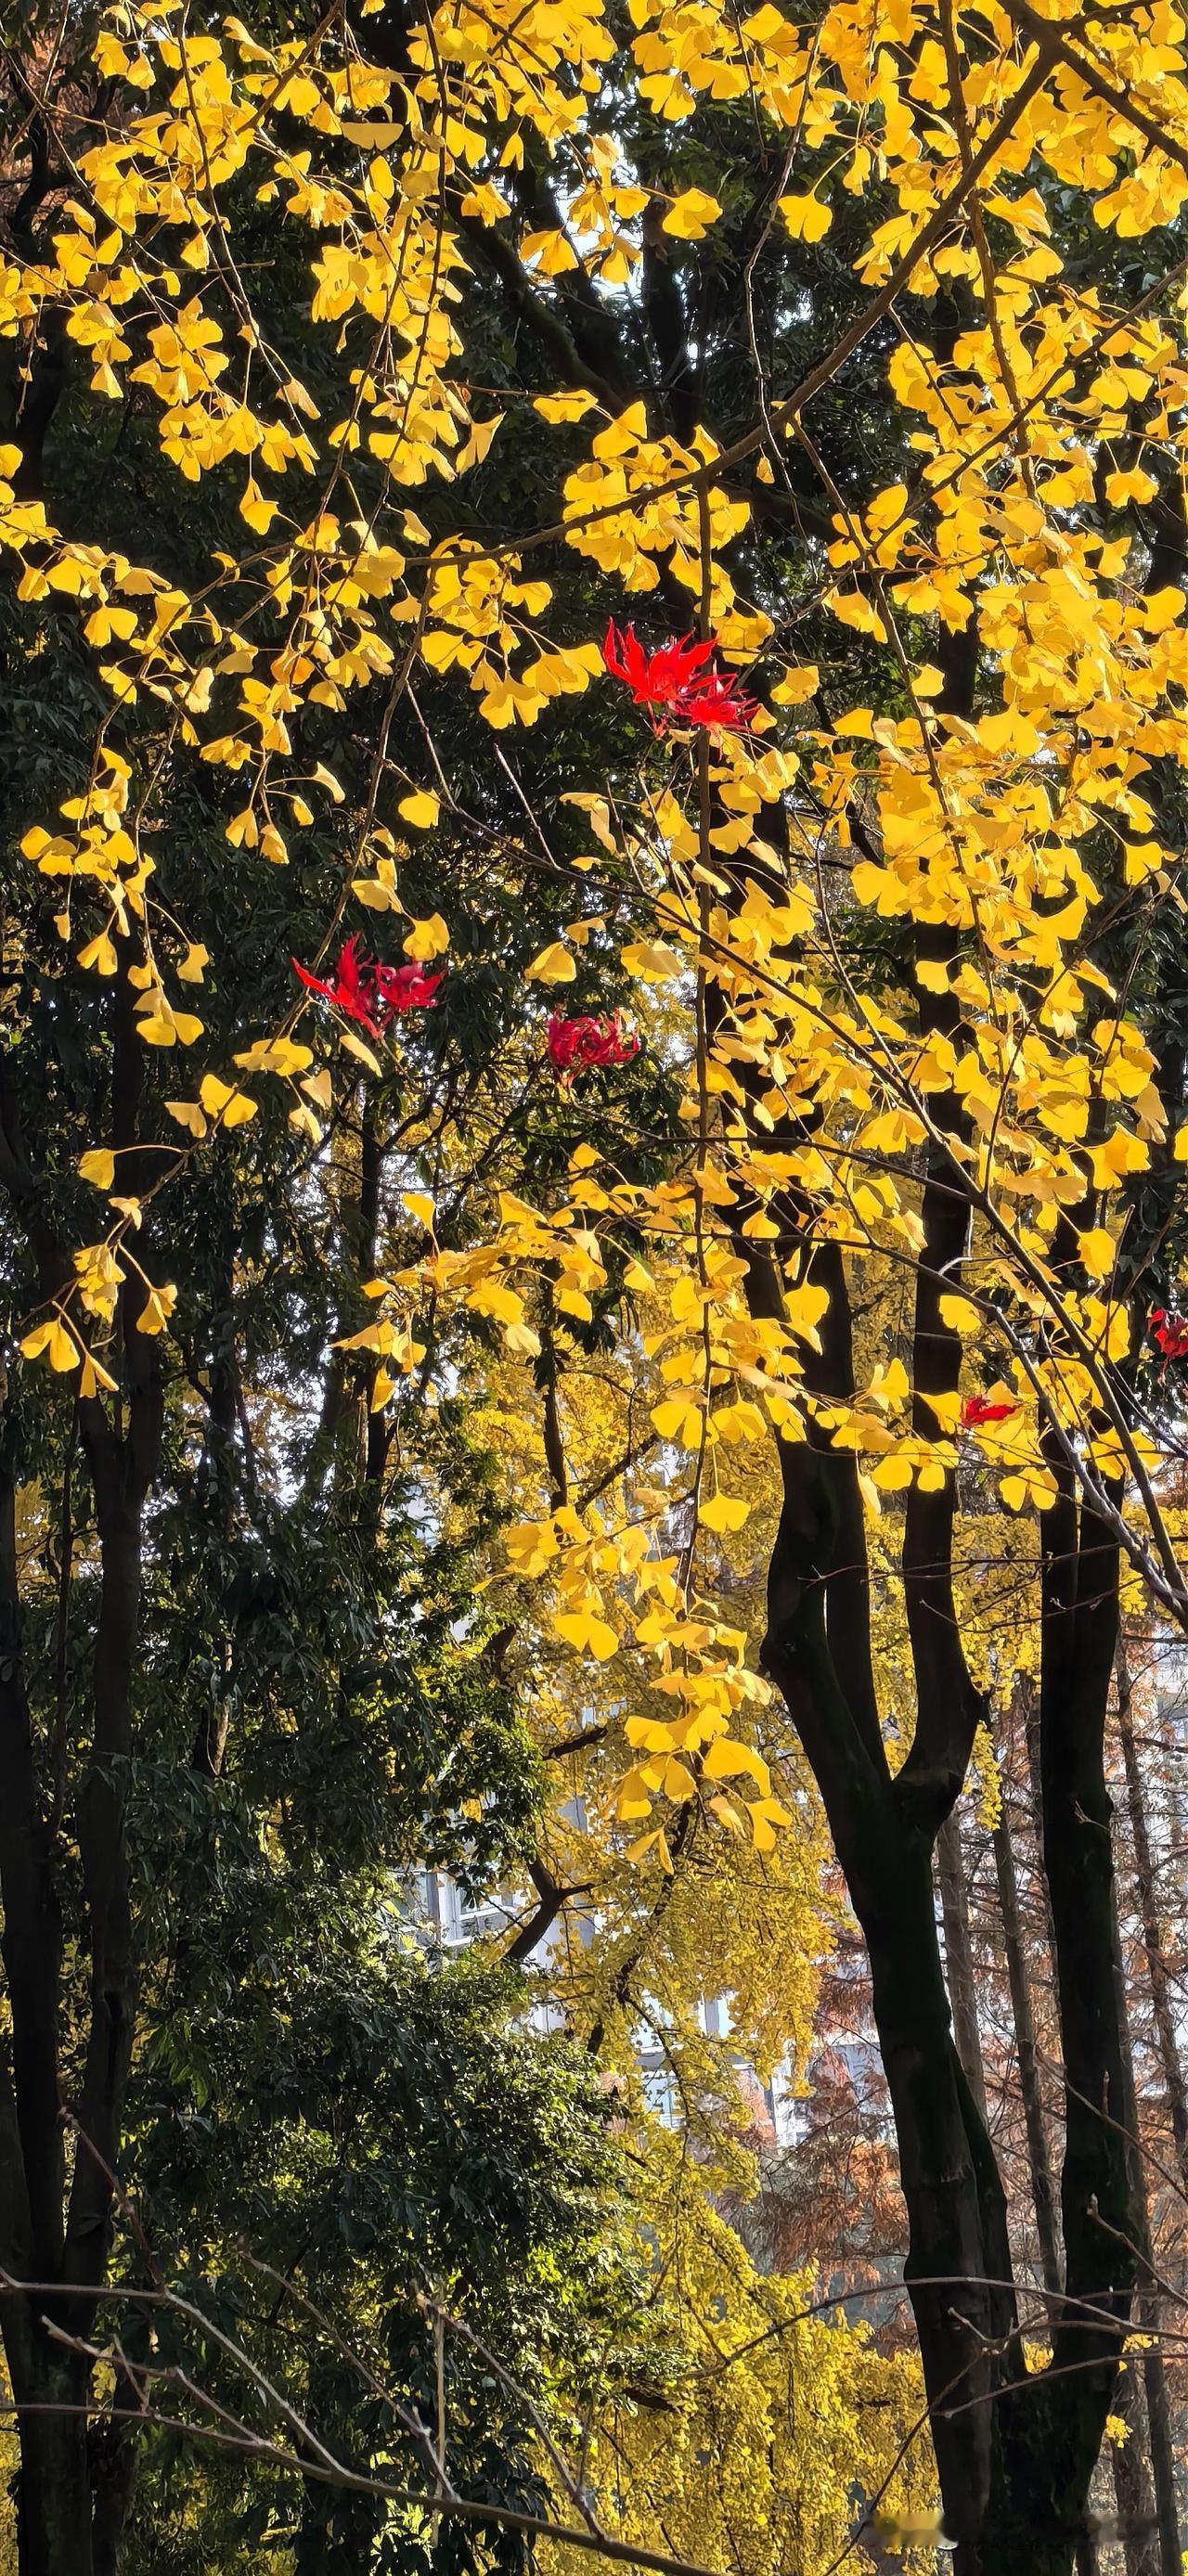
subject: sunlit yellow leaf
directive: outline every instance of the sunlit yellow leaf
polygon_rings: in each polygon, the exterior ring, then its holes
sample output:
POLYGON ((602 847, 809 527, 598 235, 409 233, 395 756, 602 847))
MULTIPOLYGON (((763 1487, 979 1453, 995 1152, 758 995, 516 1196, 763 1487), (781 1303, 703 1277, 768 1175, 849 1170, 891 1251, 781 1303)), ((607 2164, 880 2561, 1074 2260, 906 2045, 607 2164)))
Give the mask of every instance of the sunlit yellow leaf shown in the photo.
POLYGON ((524 970, 527 978, 546 984, 570 983, 576 979, 576 966, 570 951, 559 942, 554 942, 541 951, 524 970))
POLYGON ((164 1105, 169 1115, 199 1140, 207 1134, 207 1121, 198 1103, 167 1099, 164 1105))
POLYGON ((636 942, 628 945, 621 952, 622 962, 628 973, 640 980, 661 983, 678 976, 684 971, 685 962, 675 950, 660 942, 636 942))
POLYGON ((372 1049, 353 1031, 340 1026, 337 1032, 340 1047, 361 1062, 372 1072, 378 1075, 382 1073, 382 1064, 372 1049))
POLYGON ((717 199, 700 189, 691 188, 684 191, 666 207, 661 220, 663 230, 679 240, 699 241, 721 214, 722 208, 717 199))
POLYGON ((441 915, 436 913, 423 920, 416 920, 402 944, 405 953, 418 962, 426 961, 448 949, 450 938, 449 928, 441 915))
POLYGON ((778 200, 779 210, 786 226, 793 239, 815 242, 823 238, 833 221, 830 207, 811 193, 785 196, 778 200))
POLYGON ((557 1634, 580 1652, 590 1652, 598 1661, 606 1661, 616 1652, 619 1642, 617 1634, 607 1621, 589 1609, 584 1608, 575 1612, 558 1614, 553 1621, 557 1634))
POLYGON ((224 1083, 215 1074, 206 1074, 200 1085, 199 1097, 201 1105, 208 1117, 227 1128, 233 1128, 247 1122, 256 1115, 258 1104, 238 1089, 224 1083))
POLYGON ((706 1749, 702 1763, 704 1777, 715 1782, 746 1775, 754 1780, 764 1798, 770 1795, 770 1773, 767 1763, 753 1748, 727 1737, 718 1737, 706 1749))
POLYGON ((440 810, 440 799, 437 793, 431 790, 421 790, 409 793, 400 800, 397 810, 404 819, 416 828, 429 828, 436 824, 440 810))

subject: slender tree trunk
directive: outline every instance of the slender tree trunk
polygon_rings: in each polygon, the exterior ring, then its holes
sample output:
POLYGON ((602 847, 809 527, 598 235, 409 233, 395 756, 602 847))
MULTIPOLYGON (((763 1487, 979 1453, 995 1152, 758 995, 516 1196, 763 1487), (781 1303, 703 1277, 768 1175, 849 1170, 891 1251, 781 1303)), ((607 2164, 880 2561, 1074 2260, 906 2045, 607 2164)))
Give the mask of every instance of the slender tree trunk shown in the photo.
POLYGON ((941 1903, 948 1988, 951 2002, 954 2038, 961 2064, 982 2121, 986 2122, 987 2110, 968 1905, 964 1848, 958 1808, 954 1808, 941 1828, 936 1845, 936 1870, 941 1903))
MULTIPOLYGON (((1060 2290, 1053 2184, 1039 2075, 1033 2014, 1022 1935, 1013 1842, 1005 1802, 994 1839, 1033 2186, 1045 2287, 1060 2290)), ((1142 2454, 1144 2426, 1136 2379, 1129 2370, 1118 2376, 1112 2409, 1131 2425, 1130 2443, 1113 2452, 1113 2479, 1128 2576, 1181 2576, 1178 2552, 1168 2559, 1165 2504, 1157 2528, 1152 2527, 1155 2508, 1142 2454)), ((1039 1891, 1049 1943, 1055 1939, 1043 1852, 1038 1705, 1029 1681, 1020 1675, 1017 1698, 1024 1717, 1026 1753, 1036 1836, 1039 1891)), ((1157 2350, 1147 2356, 1154 2382, 1154 2401, 1143 2377, 1152 2456, 1160 2454, 1159 2427, 1163 2427, 1163 2455, 1170 2466, 1166 2389, 1161 2357, 1157 2350)), ((1119 2016, 1126 2058, 1129 2052, 1124 1992, 1119 1984, 1119 2016)), ((1077 2559, 1083 2576, 1088 2541, 1077 2559)), ((1137 2309, 1141 2323, 1144 2303, 1140 2297, 1137 2309)))
MULTIPOLYGON (((1029 2174, 1044 2289, 1058 2297, 1061 2286, 1055 2191, 1040 2084, 1030 1983, 1021 1930, 1017 1874, 1007 1805, 1005 1795, 993 1837, 1003 1936, 1027 2140, 1029 2174)), ((1085 2533, 1078 2542, 1075 2562, 1078 2576, 1094 2576, 1098 2556, 1091 2533, 1085 2533)), ((1157 2576, 1157 2570, 1128 2569, 1127 2576, 1157 2576)))
MULTIPOLYGON (((1182 2576, 1183 2567, 1169 2397, 1162 2352, 1156 2340, 1150 2343, 1143 2356, 1143 2378, 1158 2535, 1158 2563, 1161 2576, 1182 2576)), ((1145 2297, 1139 2297, 1137 2319, 1139 2329, 1154 2337, 1158 2327, 1158 2307, 1145 2297)))
MULTIPOLYGON (((0 1897, 3 1903, 3 1953, 11 2034, 4 2058, 0 2136, 0 2261, 16 2278, 56 2280, 63 2276, 64 2168, 58 2068, 59 1980, 62 1932, 54 1866, 54 1839, 39 1792, 25 1682, 17 1578, 14 1474, 7 1462, 0 1471, 0 1897)), ((49 2339, 40 2320, 53 2298, 10 2295, 0 2305, 0 2319, 21 2451, 16 2493, 19 2576, 91 2576, 91 2503, 85 2413, 86 2368, 49 2339)))
POLYGON ((1161 2565, 1160 2534, 1155 2524, 1152 2491, 1143 2452, 1143 2415, 1132 2367, 1121 2374, 1113 2411, 1129 2429, 1129 2438, 1120 2445, 1112 2445, 1112 2471, 1127 2576, 1169 2576, 1166 2567, 1161 2565))
POLYGON ((1017 1876, 1008 1807, 1005 1798, 993 1838, 1003 1939, 1007 1967, 1028 2150, 1029 2173, 1039 2249, 1041 2274, 1046 2291, 1058 2293, 1061 2286, 1055 2191, 1042 2099, 1030 1981, 1022 1939, 1017 1876))
POLYGON ((1176 2159, 1182 2182, 1188 2191, 1188 2100, 1175 2030, 1165 1944, 1153 1872, 1145 1790, 1134 1733, 1131 1679, 1124 1640, 1120 1639, 1115 1662, 1119 1734, 1121 1742, 1147 1973, 1176 2159))
MULTIPOLYGON (((91 2425, 90 2463, 93 2504, 92 2535, 93 2576, 119 2576, 125 2532, 135 2484, 140 2451, 140 2432, 137 2424, 112 2418, 91 2425)), ((141 2400, 138 2385, 121 2371, 115 2381, 117 2407, 135 2409, 141 2400)))
MULTIPOLYGON (((1125 2123, 1132 2145, 1136 2215, 1134 2236, 1147 2276, 1136 2301, 1136 2323, 1149 2340, 1143 2355, 1143 2376, 1157 2532, 1152 2558, 1160 2576, 1183 2576, 1167 2381, 1160 2339, 1161 2301, 1153 2280, 1149 2207, 1143 2163, 1125 1972, 1119 1939, 1116 1951, 1116 1980, 1124 2042, 1125 2123)), ((1143 1837, 1149 1867, 1145 1811, 1130 1720, 1129 1681, 1123 1645, 1119 1639, 1116 1673, 1120 1731, 1129 1736, 1143 1837)), ((1126 1776, 1130 1792, 1130 1763, 1126 1776)))
POLYGON ((1040 1763, 1039 1698, 1030 1677, 1021 1677, 1025 1744, 1030 1795, 1030 1816, 1035 1855, 1035 1880, 1043 1914, 1046 1954, 1054 1969, 1055 1949, 1055 1933, 1043 1852, 1043 1804, 1040 1763))

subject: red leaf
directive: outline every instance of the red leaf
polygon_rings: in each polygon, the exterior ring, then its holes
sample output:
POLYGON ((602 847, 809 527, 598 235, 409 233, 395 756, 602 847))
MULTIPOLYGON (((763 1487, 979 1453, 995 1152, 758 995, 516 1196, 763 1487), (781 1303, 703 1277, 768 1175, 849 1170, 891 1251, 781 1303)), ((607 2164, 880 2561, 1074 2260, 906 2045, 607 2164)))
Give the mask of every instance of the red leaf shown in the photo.
POLYGON ((963 1428, 974 1428, 1006 1419, 1013 1415, 1019 1408, 1016 1401, 995 1401, 983 1396, 974 1396, 964 1400, 961 1411, 961 1423, 963 1428))
POLYGON ((757 710, 757 702, 742 693, 735 678, 707 668, 715 650, 714 642, 685 638, 671 641, 648 656, 630 624, 620 632, 611 620, 602 646, 605 668, 628 687, 635 703, 652 714, 654 729, 660 732, 668 721, 723 731, 746 732, 757 710))
POLYGON ((546 1045, 550 1061, 562 1081, 573 1078, 577 1073, 591 1068, 620 1065, 628 1061, 639 1049, 640 1039, 628 1026, 618 1011, 608 1017, 582 1016, 567 1018, 554 1013, 547 1024, 546 1045))
POLYGON ((359 955, 357 939, 351 938, 341 948, 331 983, 317 977, 295 959, 290 962, 302 982, 377 1037, 392 1016, 433 1006, 436 990, 443 979, 442 970, 430 975, 416 962, 393 968, 359 955))

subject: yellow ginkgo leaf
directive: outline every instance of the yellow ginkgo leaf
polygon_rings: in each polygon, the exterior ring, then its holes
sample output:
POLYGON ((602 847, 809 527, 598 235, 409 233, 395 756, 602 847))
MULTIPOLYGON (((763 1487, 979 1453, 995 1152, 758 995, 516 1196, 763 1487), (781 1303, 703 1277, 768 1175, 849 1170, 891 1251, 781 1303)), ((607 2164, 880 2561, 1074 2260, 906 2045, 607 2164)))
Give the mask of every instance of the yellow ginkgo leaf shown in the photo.
POLYGON ((448 925, 440 914, 435 913, 425 919, 414 919, 411 930, 402 943, 405 954, 416 961, 422 962, 446 951, 449 947, 450 935, 448 925))
POLYGON ((107 1191, 113 1186, 115 1175, 115 1155, 110 1149, 92 1149, 81 1157, 78 1166, 80 1177, 100 1189, 107 1191))
POLYGON ((199 1140, 207 1134, 207 1121, 197 1102, 166 1100, 165 1107, 169 1115, 199 1140))
POLYGON ((546 984, 570 983, 576 980, 576 966, 570 951, 561 942, 554 942, 541 951, 525 969, 526 978, 546 984))
POLYGON ((440 799, 436 792, 429 790, 418 790, 410 793, 401 799, 398 806, 398 813, 415 828, 431 828, 438 820, 440 809, 440 799))
POLYGON ((592 392, 582 388, 557 394, 533 397, 532 407, 550 426, 579 421, 587 411, 595 407, 596 399, 592 392))
POLYGON ((770 1773, 767 1763, 753 1748, 729 1737, 718 1737, 706 1749, 702 1763, 704 1776, 715 1783, 747 1774, 754 1780, 764 1798, 770 1797, 770 1773))
POLYGON ((82 1355, 80 1348, 73 1335, 61 1322, 55 1321, 50 1334, 47 1353, 51 1368, 60 1373, 69 1373, 79 1366, 82 1355))
POLYGON ((372 1049, 351 1030, 340 1027, 338 1031, 339 1044, 347 1052, 361 1062, 376 1075, 382 1074, 382 1064, 372 1049))
POLYGON ((307 1046, 283 1036, 269 1040, 259 1040, 247 1049, 236 1053, 234 1060, 239 1067, 250 1072, 266 1071, 288 1076, 303 1072, 312 1062, 312 1050, 307 1046))
POLYGON ((211 1119, 227 1128, 233 1128, 245 1123, 256 1115, 258 1104, 238 1089, 222 1082, 220 1078, 208 1073, 202 1080, 199 1094, 201 1105, 211 1119))
POLYGON ((179 1041, 185 1045, 193 1044, 202 1033, 203 1023, 191 1014, 173 1012, 164 1005, 137 1021, 137 1033, 145 1043, 156 1046, 170 1046, 179 1041))
POLYGON ((745 1499, 716 1494, 701 1504, 699 1516, 703 1525, 714 1532, 736 1531, 742 1528, 748 1518, 750 1506, 745 1499))
POLYGON ((887 639, 887 629, 884 621, 874 603, 859 592, 840 592, 835 588, 825 593, 824 604, 840 622, 860 632, 869 634, 876 642, 885 643, 887 639))
POLYGON ((66 1373, 78 1366, 81 1355, 79 1347, 59 1316, 56 1314, 31 1330, 21 1341, 19 1347, 24 1358, 33 1359, 45 1354, 52 1368, 61 1373, 66 1373))
POLYGON ((115 1392, 117 1382, 95 1358, 92 1353, 88 1352, 83 1355, 79 1394, 84 1401, 94 1396, 100 1391, 115 1392))
POLYGON ((117 969, 117 953, 110 935, 105 931, 95 936, 78 951, 78 962, 84 969, 93 970, 106 977, 114 976, 117 969))
POLYGON ((394 885, 378 875, 373 877, 359 877, 351 879, 351 891, 366 908, 378 911, 391 910, 397 906, 397 898, 394 885))
POLYGON ((175 1286, 167 1284, 148 1288, 144 1304, 137 1318, 137 1329, 146 1335, 155 1336, 164 1330, 176 1303, 177 1290, 175 1286))
POLYGON ((239 504, 240 513, 252 530, 258 534, 266 534, 277 514, 277 504, 263 494, 250 477, 244 494, 239 504))
POLYGON ((760 1852, 768 1853, 775 1849, 776 1828, 785 1829, 790 1826, 793 1820, 788 1811, 772 1798, 767 1797, 748 1805, 747 1812, 749 1817, 754 1847, 760 1852))
POLYGON ((638 979, 659 984, 683 972, 683 960, 670 946, 655 942, 638 942, 630 944, 621 951, 622 962, 628 973, 638 979))
POLYGON ((722 208, 717 199, 703 190, 691 188, 682 192, 666 209, 662 218, 662 231, 676 238, 694 241, 701 239, 709 226, 721 216, 722 208))
POLYGON ((607 1621, 588 1608, 577 1611, 557 1614, 554 1623, 557 1634, 580 1652, 589 1651, 598 1661, 606 1661, 616 1652, 619 1642, 617 1634, 607 1621))
POLYGON ((832 223, 832 210, 813 191, 806 194, 785 196, 779 199, 779 209, 789 233, 795 239, 815 242, 823 238, 832 223))
POLYGON ((733 1834, 742 1834, 745 1830, 743 1817, 734 1801, 724 1794, 719 1794, 709 1798, 709 1809, 733 1834))
POLYGON ((626 1856, 629 1861, 638 1862, 654 1850, 657 1858, 668 1877, 673 1875, 672 1862, 666 1835, 662 1828, 657 1828, 636 1838, 628 1847, 626 1856))

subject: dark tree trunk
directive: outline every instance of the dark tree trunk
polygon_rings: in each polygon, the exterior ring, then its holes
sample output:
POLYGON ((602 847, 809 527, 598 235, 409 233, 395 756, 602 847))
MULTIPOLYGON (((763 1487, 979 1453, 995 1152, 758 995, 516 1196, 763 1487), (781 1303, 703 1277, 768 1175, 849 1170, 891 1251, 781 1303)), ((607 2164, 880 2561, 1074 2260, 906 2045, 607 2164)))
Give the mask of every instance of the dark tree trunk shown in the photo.
MULTIPOLYGON (((835 1466, 804 1445, 780 1447, 785 1500, 770 1569, 764 1663, 782 1690, 817 1780, 870 1957, 875 2018, 893 2107, 910 2229, 909 2272, 945 2511, 960 2576, 1068 2576, 1086 2564, 1088 2498, 1118 2371, 1135 2272, 1136 2179, 1126 2145, 1125 2061, 1115 1974, 1116 1925, 1103 1733, 1117 1628, 1118 1557, 1110 1533, 1064 1478, 1056 1504, 1044 1515, 1039 1732, 1043 1828, 1065 2072, 1065 2155, 1061 2195, 1066 2277, 1048 2373, 1027 2374, 1018 2342, 1003 2184, 951 2031, 932 1881, 934 1844, 961 1784, 981 1706, 965 1669, 950 1590, 951 1506, 916 1515, 904 1557, 918 1695, 914 1744, 893 1781, 867 1711, 852 1708, 833 1661, 826 1603, 837 1534, 835 1466)), ((939 1379, 943 1325, 922 1307, 927 1368, 939 1379)), ((827 1325, 822 1329, 825 1367, 840 1365, 827 1325)), ((852 1637, 851 1666, 864 1668, 852 1637)))
MULTIPOLYGON (((3 1952, 11 2027, 0 2132, 0 2260, 15 2277, 55 2281, 63 2272, 64 2164, 58 2065, 59 1981, 62 1939, 52 1835, 39 1794, 25 1684, 17 1582, 14 1476, 7 1465, 0 1474, 0 1892, 4 1912, 3 1952)), ((19 2576, 91 2576, 91 2503, 85 2418, 86 2368, 52 2341, 40 2320, 53 2298, 9 2296, 0 2303, 0 2317, 21 2453, 16 2495, 19 2576)))
POLYGON ((935 1926, 930 1851, 901 1849, 902 1901, 892 1922, 871 1915, 864 1924, 871 1961, 874 2012, 899 2142, 901 2185, 909 2214, 910 2246, 905 2271, 918 2327, 937 2463, 949 2533, 963 2544, 956 2559, 960 2576, 974 2576, 980 2565, 975 2546, 990 2503, 997 2427, 993 2401, 995 2375, 986 2344, 1001 2324, 999 2295, 985 2287, 981 2181, 969 2114, 973 2105, 953 2041, 935 1926))
POLYGON ((1064 2519, 1082 2518, 1116 2381, 1120 2346, 1135 2276, 1136 2176, 1127 2143, 1126 2049, 1115 1970, 1118 1941, 1104 1744, 1106 1710, 1117 1634, 1118 1544, 1087 1502, 1078 1507, 1069 1471, 1061 1459, 1055 1468, 1059 1496, 1041 1520, 1043 1622, 1039 1730, 1044 1866, 1051 1910, 1065 2086, 1065 2150, 1061 2188, 1066 2303, 1053 2341, 1053 2383, 1044 2416, 1063 2487, 1064 2519))
MULTIPOLYGON (((133 2494, 139 2457, 140 2428, 136 2422, 121 2420, 117 2414, 92 2424, 90 2444, 90 2470, 93 2506, 92 2521, 92 2576, 119 2576, 126 2527, 133 2494)), ((141 2390, 128 2374, 119 2372, 115 2384, 117 2410, 136 2410, 143 2402, 141 2390)))
POLYGON ((1048 2292, 1058 2293, 1061 2288, 1055 2193, 1040 2083, 1030 1981, 1022 1938, 1017 1876, 1006 1794, 993 1837, 1003 1940, 1011 1998, 1017 2058, 1027 2140, 1029 2172, 1043 2283, 1048 2292))
POLYGON ((936 1847, 937 1882, 941 1901, 946 1968, 955 2042, 964 2073, 983 2123, 987 2115, 984 2073, 978 2020, 963 1841, 958 1810, 954 1808, 939 1832, 936 1847))
MULTIPOLYGON (((19 2576, 93 2576, 91 2491, 85 2406, 86 2380, 81 2367, 60 2354, 30 2324, 27 2363, 13 2379, 21 2460, 17 2484, 17 2537, 19 2576)), ((11 2369, 13 2360, 12 2340, 5 2337, 11 2369)))
MULTIPOLYGON (((1161 2563, 1158 2531, 1156 2527, 1152 2491, 1142 2447, 1144 2428, 1139 2391, 1132 2367, 1122 2372, 1115 2398, 1113 2413, 1128 2427, 1128 2440, 1112 2447, 1112 2473, 1127 2576, 1169 2576, 1161 2563)), ((1178 2558, 1171 2576, 1180 2576, 1178 2558)))
MULTIPOLYGON (((132 1747, 133 1691, 141 1593, 143 1512, 162 1446, 163 1396, 155 1342, 137 1328, 148 1291, 139 1273, 121 1288, 118 1313, 124 1370, 122 1418, 113 1423, 98 1395, 77 1399, 77 1418, 94 1494, 100 1558, 100 1602, 92 1669, 92 1733, 77 1798, 77 1833, 84 1894, 89 1993, 82 2089, 76 2106, 63 2104, 59 2063, 62 1964, 55 1835, 37 1781, 21 1650, 13 1511, 22 1466, 10 1453, 8 1422, 0 1420, 0 1889, 4 1908, 3 1950, 12 2020, 11 2054, 0 2065, 0 2262, 13 2277, 52 2286, 0 2302, 0 2314, 20 2433, 19 2544, 21 2576, 93 2576, 93 2444, 88 2441, 89 2365, 46 2336, 42 2317, 80 2338, 89 2336, 108 2260, 135 2010, 135 1968, 126 1815, 132 1747), (63 2149, 63 2112, 74 2134, 73 2170, 67 2194, 63 2149)), ((10 1057, 0 1056, 0 1184, 37 1260, 48 1296, 71 1271, 50 1227, 44 1194, 27 1158, 10 1057)), ((134 1024, 134 991, 122 975, 112 994, 111 1129, 119 1161, 137 1142, 142 1059, 134 1024)))

